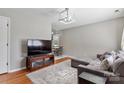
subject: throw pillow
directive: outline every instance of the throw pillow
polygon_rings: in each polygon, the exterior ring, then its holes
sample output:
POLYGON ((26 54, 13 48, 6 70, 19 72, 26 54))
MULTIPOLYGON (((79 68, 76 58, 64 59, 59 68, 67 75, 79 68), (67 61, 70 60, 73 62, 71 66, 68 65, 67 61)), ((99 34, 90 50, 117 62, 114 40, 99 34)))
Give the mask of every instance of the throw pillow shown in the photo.
POLYGON ((107 60, 110 66, 112 66, 114 62, 117 58, 117 56, 116 52, 112 51, 110 56, 106 57, 107 60))
POLYGON ((112 55, 106 58, 110 66, 112 66, 114 61, 115 60, 113 56, 112 55))
POLYGON ((108 59, 104 59, 101 63, 101 68, 104 68, 104 70, 108 70, 110 66, 107 60, 108 59))

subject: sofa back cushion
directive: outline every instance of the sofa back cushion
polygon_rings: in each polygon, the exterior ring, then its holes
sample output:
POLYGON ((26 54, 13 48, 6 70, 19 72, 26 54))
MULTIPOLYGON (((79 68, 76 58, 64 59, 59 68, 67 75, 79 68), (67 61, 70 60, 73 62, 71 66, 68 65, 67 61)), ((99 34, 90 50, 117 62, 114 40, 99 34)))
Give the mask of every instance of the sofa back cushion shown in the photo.
POLYGON ((124 76, 124 59, 123 58, 119 58, 116 60, 115 61, 112 66, 111 66, 114 73, 120 75, 120 76, 124 76))

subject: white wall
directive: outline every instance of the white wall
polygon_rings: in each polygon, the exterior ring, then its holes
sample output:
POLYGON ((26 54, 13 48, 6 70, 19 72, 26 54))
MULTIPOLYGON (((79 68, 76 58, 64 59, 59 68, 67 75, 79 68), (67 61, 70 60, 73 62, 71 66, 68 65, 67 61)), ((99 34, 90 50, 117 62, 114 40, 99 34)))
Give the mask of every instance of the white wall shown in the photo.
POLYGON ((11 37, 10 44, 11 42, 10 48, 11 46, 11 51, 9 52, 11 52, 10 56, 11 54, 10 61, 10 68, 11 70, 20 68, 25 67, 25 58, 27 51, 26 43, 27 39, 49 39, 50 41, 51 37, 51 25, 50 21, 47 17, 40 15, 30 14, 22 13, 21 11, 21 13, 17 11, 10 11, 6 9, 0 9, 0 16, 5 16, 10 17, 11 25, 11 29, 10 31, 11 37))
POLYGON ((99 53, 103 53, 107 51, 117 50, 120 49, 121 43, 121 38, 124 25, 124 18, 118 18, 120 19, 111 20, 103 22, 87 25, 75 28, 72 28, 67 30, 61 31, 63 32, 62 39, 62 44, 64 47, 64 52, 65 54, 81 58, 90 57, 96 57, 96 54, 99 53))

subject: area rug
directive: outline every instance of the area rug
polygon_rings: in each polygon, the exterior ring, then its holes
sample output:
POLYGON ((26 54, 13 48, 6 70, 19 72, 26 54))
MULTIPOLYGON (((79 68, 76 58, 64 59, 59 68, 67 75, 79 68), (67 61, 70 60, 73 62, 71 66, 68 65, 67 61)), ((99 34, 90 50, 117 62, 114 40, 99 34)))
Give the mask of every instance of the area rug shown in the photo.
POLYGON ((31 73, 27 74, 27 77, 35 84, 76 84, 78 83, 77 74, 77 70, 76 68, 72 68, 71 65, 71 60, 66 60, 66 61, 56 64, 52 65, 42 69, 36 71, 31 73))

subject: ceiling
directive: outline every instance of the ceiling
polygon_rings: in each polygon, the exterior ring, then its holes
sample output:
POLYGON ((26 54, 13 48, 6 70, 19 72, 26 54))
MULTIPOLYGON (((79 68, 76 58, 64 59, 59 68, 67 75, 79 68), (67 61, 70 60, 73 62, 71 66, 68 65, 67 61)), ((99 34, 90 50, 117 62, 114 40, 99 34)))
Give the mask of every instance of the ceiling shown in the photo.
POLYGON ((124 8, 70 8, 70 12, 72 16, 72 17, 74 20, 74 22, 70 24, 64 24, 59 22, 58 20, 59 12, 65 9, 63 8, 38 8, 40 9, 36 8, 31 8, 33 9, 22 9, 23 13, 24 11, 26 12, 28 11, 30 13, 35 13, 41 15, 41 14, 44 15, 51 17, 52 21, 52 26, 54 30, 61 30, 68 29, 74 27, 82 26, 85 25, 99 22, 109 20, 116 18, 123 17, 124 15, 124 8), (115 10, 119 10, 120 11, 119 13, 115 13, 115 10))
POLYGON ((62 30, 71 28, 85 25, 94 23, 103 21, 108 20, 110 20, 116 18, 123 17, 124 15, 124 8, 70 8, 70 10, 72 17, 74 20, 74 22, 70 24, 65 24, 58 22, 58 15, 60 11, 64 10, 64 8, 7 8, 9 9, 5 8, 1 8, 3 9, 0 9, 0 11, 9 11, 13 12, 13 11, 30 14, 40 15, 44 15, 50 17, 52 21, 52 26, 54 30, 62 30), (117 13, 115 13, 115 9, 116 11, 117 9, 121 12, 117 13))
POLYGON ((117 8, 72 8, 71 10, 73 14, 72 16, 74 20, 75 21, 71 24, 64 24, 57 21, 53 23, 53 29, 57 30, 61 30, 68 29, 74 27, 82 26, 85 25, 99 22, 109 20, 116 18, 123 17, 124 15, 124 8, 122 8, 118 9, 120 12, 116 13, 115 12, 116 9, 117 11, 117 8))

